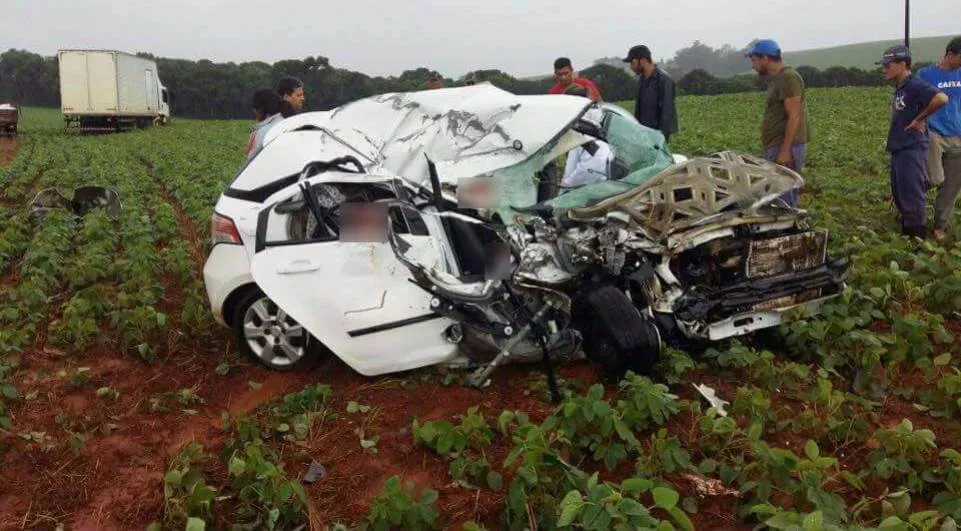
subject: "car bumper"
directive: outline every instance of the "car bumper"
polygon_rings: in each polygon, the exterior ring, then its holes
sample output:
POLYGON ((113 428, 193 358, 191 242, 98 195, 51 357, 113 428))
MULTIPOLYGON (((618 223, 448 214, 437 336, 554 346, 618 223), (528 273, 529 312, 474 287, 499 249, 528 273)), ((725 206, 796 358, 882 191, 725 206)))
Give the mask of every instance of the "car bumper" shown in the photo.
POLYGON ((802 308, 812 314, 819 313, 825 302, 838 296, 840 293, 834 294, 791 306, 769 310, 750 312, 736 315, 718 322, 710 324, 707 329, 707 338, 712 341, 718 341, 732 337, 741 336, 755 331, 780 325, 786 313, 802 308))
POLYGON ((804 308, 813 313, 818 313, 824 302, 839 295, 846 287, 845 283, 851 264, 847 259, 837 259, 814 268, 799 272, 749 280, 719 289, 710 294, 690 292, 679 300, 675 308, 675 316, 679 325, 688 337, 719 340, 779 325, 784 314, 799 308, 804 308))
POLYGON ((206 261, 203 272, 204 282, 214 319, 223 326, 230 326, 223 313, 224 304, 227 299, 236 289, 254 282, 249 269, 249 261, 243 245, 219 244, 213 247, 206 261))

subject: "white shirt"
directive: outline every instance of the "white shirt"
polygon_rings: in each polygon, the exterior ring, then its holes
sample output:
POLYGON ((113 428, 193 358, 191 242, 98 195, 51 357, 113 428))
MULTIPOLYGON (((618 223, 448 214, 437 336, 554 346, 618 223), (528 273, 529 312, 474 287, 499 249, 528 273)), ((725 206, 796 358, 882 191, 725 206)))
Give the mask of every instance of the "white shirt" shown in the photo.
POLYGON ((603 141, 595 139, 591 141, 598 147, 593 155, 583 146, 579 146, 568 153, 564 174, 561 184, 566 188, 577 187, 609 179, 611 164, 614 157, 609 145, 603 141))
POLYGON ((261 150, 263 146, 263 141, 266 134, 272 127, 284 119, 283 114, 277 113, 265 119, 254 126, 251 133, 254 135, 254 140, 248 155, 248 160, 261 150))

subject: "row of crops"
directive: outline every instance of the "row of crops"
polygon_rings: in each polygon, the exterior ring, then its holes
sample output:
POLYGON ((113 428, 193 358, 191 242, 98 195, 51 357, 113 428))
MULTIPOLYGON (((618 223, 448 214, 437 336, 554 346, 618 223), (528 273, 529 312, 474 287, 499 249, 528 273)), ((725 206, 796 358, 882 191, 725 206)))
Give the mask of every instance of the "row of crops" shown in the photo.
MULTIPOLYGON (((225 418, 222 441, 186 446, 165 464, 163 514, 156 515, 157 526, 183 529, 245 524, 253 528, 295 528, 321 515, 324 524, 339 528, 572 529, 676 529, 762 526, 774 529, 954 529, 961 516, 961 347, 961 224, 955 225, 946 243, 909 241, 898 235, 889 197, 885 144, 889 91, 881 89, 811 90, 807 101, 813 129, 802 207, 811 210, 813 224, 830 229, 832 253, 853 258, 850 289, 814 320, 803 315, 760 339, 722 345, 699 356, 671 349, 664 357, 655 380, 633 375, 616 384, 567 381, 564 402, 542 415, 476 395, 479 406, 442 418, 379 417, 375 412, 391 407, 392 398, 371 391, 361 403, 334 400, 341 381, 324 381, 243 415, 225 418), (311 455, 306 449, 329 448, 337 430, 365 459, 392 470, 389 478, 354 479, 374 483, 359 515, 321 495, 321 487, 302 485, 291 471, 311 455), (395 433, 425 462, 439 464, 443 474, 408 483, 409 459, 376 450, 395 433), (472 500, 495 498, 494 509, 463 516, 444 511, 461 498, 472 500), (691 383, 710 384, 729 403, 723 413, 692 392, 691 383)), ((7 436, 29 428, 17 426, 17 359, 41 345, 53 345, 75 358, 105 344, 150 363, 165 363, 176 356, 170 335, 203 342, 213 331, 199 273, 213 201, 240 164, 246 123, 177 121, 165 128, 107 137, 64 137, 54 130, 27 132, 17 158, 0 172, 0 356, 1 424, 7 436), (58 185, 64 192, 83 183, 105 185, 119 190, 125 210, 117 220, 97 211, 80 220, 61 212, 33 221, 23 205, 38 189, 58 185)), ((724 149, 756 151, 761 95, 682 98, 679 104, 682 131, 672 141, 672 150, 692 156, 724 149)), ((438 390, 459 384, 459 376, 415 375, 404 380, 438 390)), ((517 385, 517 403, 544 394, 536 379, 517 385)), ((352 467, 331 465, 332 482, 352 467)))

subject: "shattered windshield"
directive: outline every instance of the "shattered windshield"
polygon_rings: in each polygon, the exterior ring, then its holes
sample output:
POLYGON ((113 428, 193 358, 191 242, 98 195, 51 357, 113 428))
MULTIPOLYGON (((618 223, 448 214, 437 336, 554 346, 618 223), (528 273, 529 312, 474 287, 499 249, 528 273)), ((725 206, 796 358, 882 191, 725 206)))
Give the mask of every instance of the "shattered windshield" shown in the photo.
MULTIPOLYGON (((597 201, 623 193, 643 184, 651 178, 672 165, 673 159, 661 132, 643 126, 631 117, 605 109, 604 135, 614 154, 614 161, 611 180, 596 182, 567 192, 545 203, 555 210, 582 207, 597 201)), ((535 154, 519 164, 499 169, 491 174, 498 184, 501 205, 495 210, 503 220, 513 219, 520 213, 516 210, 534 206, 537 198, 538 174, 549 162, 593 138, 570 129, 559 137, 547 143, 535 154)))
POLYGON ((659 131, 645 127, 632 118, 611 111, 605 121, 605 138, 614 154, 614 168, 610 180, 593 183, 568 192, 548 202, 555 210, 582 207, 594 202, 623 193, 643 184, 657 174, 672 165, 673 160, 664 138, 659 131))

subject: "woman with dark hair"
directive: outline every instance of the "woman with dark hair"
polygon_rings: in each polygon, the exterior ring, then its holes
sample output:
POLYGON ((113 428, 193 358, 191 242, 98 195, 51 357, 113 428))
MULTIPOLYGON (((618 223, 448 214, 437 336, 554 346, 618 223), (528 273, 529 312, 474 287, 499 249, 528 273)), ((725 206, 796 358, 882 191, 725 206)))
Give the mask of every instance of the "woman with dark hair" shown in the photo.
POLYGON ((252 108, 255 118, 258 123, 281 111, 281 104, 282 100, 276 93, 269 89, 262 89, 255 92, 252 99, 252 108))
POLYGON ((257 122, 254 126, 249 136, 247 150, 247 159, 251 158, 262 148, 264 134, 274 125, 289 115, 285 110, 285 101, 276 93, 269 89, 262 89, 254 93, 251 105, 257 122))

